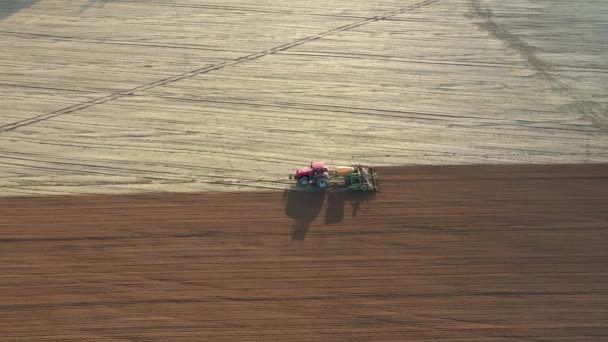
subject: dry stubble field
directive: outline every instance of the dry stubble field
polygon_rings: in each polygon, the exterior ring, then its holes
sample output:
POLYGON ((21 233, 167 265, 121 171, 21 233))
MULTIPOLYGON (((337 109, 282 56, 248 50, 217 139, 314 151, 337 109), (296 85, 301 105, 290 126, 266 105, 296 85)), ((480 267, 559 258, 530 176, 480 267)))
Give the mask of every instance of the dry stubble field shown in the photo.
POLYGON ((277 1, 117 0, 21 0, 0 2, 0 196, 75 194, 107 194, 157 191, 250 190, 285 188, 284 175, 302 164, 318 159, 334 164, 354 162, 396 166, 418 164, 591 163, 608 162, 608 94, 607 3, 603 0, 591 0, 581 3, 547 0, 489 0, 277 1))

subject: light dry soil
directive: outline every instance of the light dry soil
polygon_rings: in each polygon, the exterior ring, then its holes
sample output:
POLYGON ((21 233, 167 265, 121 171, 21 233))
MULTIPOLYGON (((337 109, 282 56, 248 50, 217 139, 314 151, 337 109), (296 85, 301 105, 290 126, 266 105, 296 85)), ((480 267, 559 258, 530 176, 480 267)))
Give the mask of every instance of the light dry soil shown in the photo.
POLYGON ((210 1, 183 0, 20 0, 0 2, 0 196, 71 194, 101 194, 166 191, 192 192, 208 190, 283 189, 287 172, 316 159, 339 165, 352 161, 377 165, 513 163, 587 163, 608 161, 608 48, 608 2, 601 0, 578 2, 546 0, 401 0, 359 1, 297 0, 285 2, 257 0, 210 1))
POLYGON ((0 337, 5 341, 454 341, 608 341, 608 165, 527 166, 472 166, 392 168, 380 169, 381 191, 376 196, 302 191, 76 197, 0 198, 0 337))

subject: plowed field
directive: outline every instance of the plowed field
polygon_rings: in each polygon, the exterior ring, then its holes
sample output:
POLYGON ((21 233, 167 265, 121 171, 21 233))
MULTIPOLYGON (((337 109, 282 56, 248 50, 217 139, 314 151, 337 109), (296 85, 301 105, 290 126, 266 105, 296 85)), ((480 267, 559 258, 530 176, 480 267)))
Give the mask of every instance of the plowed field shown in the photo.
POLYGON ((226 193, 75 197, 0 198, 0 341, 464 341, 608 341, 608 165, 557 165, 553 166, 478 166, 393 168, 381 169, 381 191, 374 196, 296 191, 257 193, 226 193))

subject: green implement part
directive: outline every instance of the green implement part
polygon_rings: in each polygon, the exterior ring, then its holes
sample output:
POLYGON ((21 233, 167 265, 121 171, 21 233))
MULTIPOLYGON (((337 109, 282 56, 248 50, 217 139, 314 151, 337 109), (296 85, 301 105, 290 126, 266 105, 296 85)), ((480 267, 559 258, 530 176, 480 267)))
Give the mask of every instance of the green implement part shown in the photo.
POLYGON ((358 165, 354 167, 355 171, 352 173, 344 175, 343 178, 348 190, 355 191, 378 191, 378 178, 374 168, 358 165))

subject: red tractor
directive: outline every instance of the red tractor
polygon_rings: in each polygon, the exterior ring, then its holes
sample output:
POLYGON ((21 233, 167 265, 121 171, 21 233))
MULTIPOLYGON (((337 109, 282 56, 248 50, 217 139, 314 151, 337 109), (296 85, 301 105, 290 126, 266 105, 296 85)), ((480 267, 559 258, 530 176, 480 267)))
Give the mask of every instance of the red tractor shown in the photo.
POLYGON ((290 175, 290 179, 293 178, 296 180, 298 185, 305 187, 309 185, 313 185, 320 189, 325 189, 329 187, 329 171, 327 167, 324 162, 314 162, 308 167, 302 168, 297 170, 294 175, 290 175))

